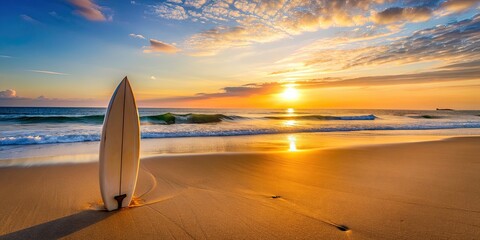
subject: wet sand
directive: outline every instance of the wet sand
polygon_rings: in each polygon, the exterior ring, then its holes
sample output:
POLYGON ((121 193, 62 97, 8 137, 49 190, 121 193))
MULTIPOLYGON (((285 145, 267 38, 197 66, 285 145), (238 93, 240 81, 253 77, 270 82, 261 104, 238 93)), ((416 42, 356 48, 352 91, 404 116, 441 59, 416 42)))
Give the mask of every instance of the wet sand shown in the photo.
POLYGON ((477 239, 480 233, 480 137, 464 137, 438 141, 341 148, 322 150, 275 153, 226 153, 155 157, 142 159, 136 193, 137 199, 133 207, 113 212, 103 212, 98 182, 98 165, 93 163, 24 167, 0 167, 0 239, 249 239, 477 239))

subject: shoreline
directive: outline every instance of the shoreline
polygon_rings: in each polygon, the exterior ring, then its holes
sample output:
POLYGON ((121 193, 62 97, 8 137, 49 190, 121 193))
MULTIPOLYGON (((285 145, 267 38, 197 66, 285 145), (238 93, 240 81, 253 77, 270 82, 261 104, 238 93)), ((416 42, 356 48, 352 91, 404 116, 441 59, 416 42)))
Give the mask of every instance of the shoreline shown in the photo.
MULTIPOLYGON (((468 136, 461 135, 463 136, 455 136, 449 137, 437 136, 431 139, 428 138, 424 139, 417 139, 408 141, 406 140, 401 141, 395 140, 390 142, 378 143, 352 144, 338 145, 320 148, 300 149, 302 150, 297 149, 293 151, 286 150, 254 151, 221 152, 203 152, 181 153, 171 153, 155 154, 143 156, 140 157, 140 162, 145 161, 156 160, 166 158, 177 158, 200 157, 210 157, 218 156, 216 157, 239 155, 243 156, 246 155, 270 155, 281 154, 304 153, 312 153, 324 151, 334 151, 362 149, 366 149, 380 147, 398 146, 406 144, 412 144, 436 142, 452 141, 466 139, 480 139, 480 135, 474 135, 468 136)), ((97 165, 99 161, 95 160, 94 161, 76 162, 71 161, 67 162, 48 163, 42 164, 20 165, 0 165, 0 169, 17 168, 28 168, 64 166, 71 166, 89 164, 93 164, 97 165)), ((2 161, 8 162, 9 161, 25 160, 23 159, 0 159, 0 163, 2 161)), ((85 143, 64 143, 67 145, 80 145, 85 143)), ((88 154, 91 156, 98 158, 98 154, 88 154)), ((56 158, 56 156, 47 156, 41 158, 56 158)), ((59 145, 63 145, 65 144, 50 144, 53 146, 59 145)), ((243 136, 234 136, 238 138, 243 136)))
MULTIPOLYGON (((416 142, 438 140, 451 137, 472 136, 480 136, 480 129, 467 129, 433 130, 424 130, 420 131, 414 130, 403 131, 395 130, 345 132, 317 133, 305 133, 273 134, 218 137, 199 137, 143 139, 141 143, 141 158, 160 155, 169 156, 216 153, 244 153, 283 152, 328 149, 341 147, 364 146, 391 143, 416 142)), ((65 163, 81 163, 98 161, 99 142, 80 142, 76 143, 45 144, 5 146, 0 147, 0 168, 18 165, 22 166, 51 165, 65 163)))
POLYGON ((66 237, 70 239, 137 238, 157 238, 216 239, 220 238, 305 239, 428 239, 472 239, 480 234, 480 193, 478 189, 480 164, 478 160, 480 137, 460 137, 435 141, 336 148, 319 150, 284 152, 191 155, 150 157, 142 160, 136 192, 138 206, 110 213, 101 211, 101 200, 98 182, 98 163, 0 168, 0 192, 9 197, 0 199, 0 223, 0 239, 49 239, 66 237))

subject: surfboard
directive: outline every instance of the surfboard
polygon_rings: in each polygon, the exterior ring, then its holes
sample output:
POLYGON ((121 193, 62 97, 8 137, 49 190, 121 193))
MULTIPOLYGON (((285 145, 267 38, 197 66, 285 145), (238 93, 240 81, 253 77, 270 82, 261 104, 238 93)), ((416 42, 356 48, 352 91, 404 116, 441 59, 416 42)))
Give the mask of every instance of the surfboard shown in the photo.
POLYGON ((139 166, 140 140, 140 124, 138 112, 133 92, 126 76, 115 90, 111 99, 105 115, 100 145, 99 158, 99 167, 100 187, 101 193, 105 208, 109 211, 116 210, 129 205, 132 199, 136 184, 139 166))

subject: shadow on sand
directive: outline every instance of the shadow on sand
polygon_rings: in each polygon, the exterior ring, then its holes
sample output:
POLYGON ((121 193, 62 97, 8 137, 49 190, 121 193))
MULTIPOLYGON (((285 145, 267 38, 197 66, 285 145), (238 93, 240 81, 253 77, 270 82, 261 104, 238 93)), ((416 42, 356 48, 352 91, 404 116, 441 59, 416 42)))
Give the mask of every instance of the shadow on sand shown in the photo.
POLYGON ((68 216, 54 220, 34 226, 14 232, 4 235, 0 236, 0 240, 9 239, 58 239, 64 237, 89 226, 94 224, 111 216, 115 213, 113 212, 87 210, 89 211, 84 211, 68 216))

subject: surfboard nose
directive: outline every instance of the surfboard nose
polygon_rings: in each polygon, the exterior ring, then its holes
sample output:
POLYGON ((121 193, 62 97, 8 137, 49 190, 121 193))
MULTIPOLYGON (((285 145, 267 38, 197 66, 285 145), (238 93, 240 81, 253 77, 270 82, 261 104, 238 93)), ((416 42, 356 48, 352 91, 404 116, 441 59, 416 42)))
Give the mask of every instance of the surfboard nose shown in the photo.
POLYGON ((122 80, 118 86, 122 86, 124 84, 129 83, 128 77, 126 75, 122 80))

